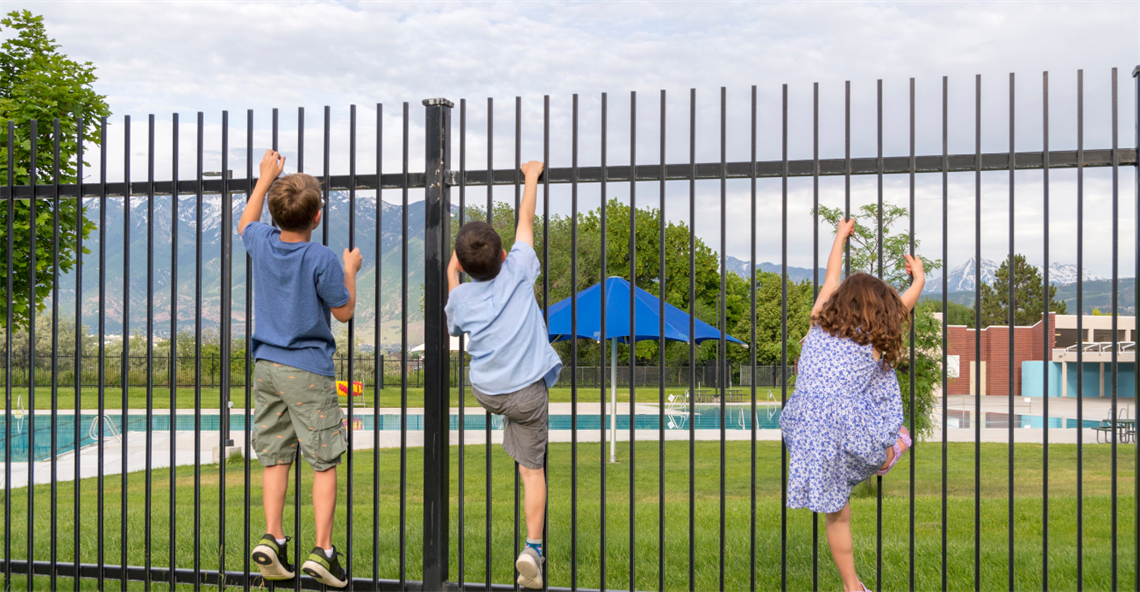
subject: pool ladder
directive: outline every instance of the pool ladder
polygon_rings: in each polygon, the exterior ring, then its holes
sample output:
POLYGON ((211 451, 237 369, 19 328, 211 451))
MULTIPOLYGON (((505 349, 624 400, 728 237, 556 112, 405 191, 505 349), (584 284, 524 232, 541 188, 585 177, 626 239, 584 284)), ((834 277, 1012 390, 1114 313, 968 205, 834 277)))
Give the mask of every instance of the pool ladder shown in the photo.
POLYGON ((106 430, 104 434, 104 441, 108 436, 113 442, 118 443, 121 439, 121 435, 112 420, 106 414, 93 418, 89 428, 89 437, 97 441, 99 440, 99 433, 98 429, 100 420, 104 423, 106 430))

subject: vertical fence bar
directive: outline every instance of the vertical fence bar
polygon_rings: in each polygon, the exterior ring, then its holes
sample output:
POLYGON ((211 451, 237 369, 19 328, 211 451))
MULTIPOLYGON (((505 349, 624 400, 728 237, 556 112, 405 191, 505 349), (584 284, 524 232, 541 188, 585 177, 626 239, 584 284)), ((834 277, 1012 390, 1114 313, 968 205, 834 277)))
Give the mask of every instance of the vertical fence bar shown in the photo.
MULTIPOLYGON (((83 341, 85 334, 83 327, 82 292, 83 254, 83 234, 82 227, 86 217, 83 206, 82 182, 84 177, 83 172, 84 136, 85 124, 81 116, 76 119, 76 183, 77 187, 76 208, 76 221, 77 225, 76 238, 75 265, 76 289, 75 308, 75 397, 73 430, 76 449, 73 480, 73 505, 75 518, 73 522, 73 569, 78 574, 81 555, 81 499, 82 489, 80 484, 81 462, 77 444, 81 441, 80 422, 82 403, 82 380, 81 376, 82 364, 83 341)), ((80 588, 80 578, 73 578, 74 591, 78 592, 80 588)))
POLYGON ((1042 526, 1042 592, 1048 592, 1049 543, 1049 411, 1049 375, 1048 366, 1051 362, 1051 335, 1056 331, 1050 318, 1049 247, 1049 174, 1050 164, 1049 141, 1049 114, 1048 71, 1043 73, 1043 150, 1043 265, 1042 263, 1044 320, 1042 331, 1043 347, 1043 358, 1046 368, 1043 374, 1043 438, 1042 507, 1043 511, 1042 526))
MULTIPOLYGON (((515 228, 517 228, 520 214, 521 184, 521 96, 515 96, 515 140, 514 144, 515 150, 514 175, 514 214, 515 228)), ((519 534, 520 510, 521 503, 520 496, 520 476, 518 463, 515 461, 514 472, 514 512, 512 553, 520 549, 519 534)), ((518 591, 520 587, 517 581, 518 574, 516 569, 512 577, 514 581, 514 591, 518 591)))
MULTIPOLYGON (((1134 235, 1135 257, 1134 262, 1136 269, 1135 277, 1140 279, 1140 164, 1134 167, 1135 193, 1134 197, 1136 205, 1135 210, 1134 235)), ((1133 76, 1136 81, 1135 105, 1136 105, 1135 129, 1136 152, 1140 155, 1140 65, 1133 70, 1133 76)), ((1140 512, 1136 512, 1134 518, 1134 569, 1140 572, 1140 512)), ((1140 443, 1140 438, 1134 438, 1134 475, 1140 475, 1140 443)), ((1134 378, 1134 394, 1136 402, 1140 402, 1140 381, 1134 378)), ((1134 499, 1140 499, 1140 479, 1134 478, 1134 499)), ((1134 587, 1136 592, 1140 592, 1140 574, 1135 574, 1134 579, 1134 587)), ((1140 307, 1136 307, 1135 328, 1140 330, 1140 307)), ((1135 360, 1134 369, 1138 367, 1139 360, 1135 360)), ((1133 341, 1140 341, 1134 337, 1133 341)))
POLYGON ((1083 353, 1084 348, 1083 313, 1083 185, 1084 159, 1083 136, 1083 70, 1078 70, 1077 75, 1077 243, 1077 331, 1078 337, 1077 360, 1077 425, 1082 426, 1077 429, 1077 445, 1076 485, 1077 509, 1076 513, 1077 545, 1077 591, 1083 590, 1084 563, 1083 558, 1083 426, 1083 353))
MULTIPOLYGON (((12 304, 14 300, 13 277, 12 269, 13 263, 13 251, 14 183, 15 159, 14 145, 15 121, 9 118, 7 128, 7 152, 8 156, 7 171, 7 185, 8 193, 6 219, 7 226, 6 233, 7 244, 6 249, 7 303, 5 307, 6 316, 5 331, 6 346, 5 351, 5 434, 11 434, 12 400, 12 304)), ((11 483, 11 446, 5 445, 4 481, 5 485, 5 518, 4 537, 5 567, 4 588, 9 590, 12 584, 11 551, 11 488, 7 484, 11 483)))
POLYGON ((1014 248, 1015 244, 1015 165, 1016 161, 1015 148, 1015 83, 1014 74, 1010 72, 1009 85, 1009 220, 1008 308, 1009 312, 1008 317, 1008 382, 1009 394, 1008 399, 1009 419, 1007 423, 1008 437, 1008 582, 1011 592, 1014 587, 1014 442, 1014 427, 1013 414, 1015 373, 1014 354, 1014 329, 1016 325, 1015 278, 1016 269, 1014 248))
POLYGON ((1118 325, 1119 316, 1118 309, 1119 209, 1118 173, 1119 165, 1117 117, 1117 69, 1112 67, 1111 76, 1112 165, 1112 324, 1111 385, 1112 395, 1111 492, 1111 537, 1112 541, 1111 568, 1111 589, 1118 590, 1118 564, 1117 559, 1118 539, 1117 518, 1118 514, 1117 481, 1118 408, 1117 406, 1119 374, 1118 369, 1118 354, 1119 348, 1118 325))
POLYGON ((196 169, 195 282, 195 325, 194 372, 195 380, 194 393, 195 397, 194 466, 194 584, 195 592, 199 589, 202 580, 201 567, 201 421, 202 395, 202 354, 201 350, 202 326, 202 284, 203 280, 202 267, 203 260, 202 245, 203 205, 204 115, 202 111, 197 113, 197 141, 196 145, 197 163, 196 169))
MULTIPOLYGON (((600 348, 601 389, 600 406, 600 473, 599 538, 600 542, 599 563, 599 589, 604 592, 606 588, 606 570, 607 558, 606 535, 608 526, 606 520, 607 467, 606 450, 606 439, 607 423, 606 419, 605 342, 609 336, 606 313, 607 257, 606 247, 608 210, 607 195, 607 94, 603 92, 601 96, 600 179, 600 232, 601 240, 600 275, 602 279, 600 291, 600 325, 601 329, 600 348)), ((616 416, 616 404, 611 412, 616 416)), ((615 430, 616 426, 610 426, 611 431, 615 430)))
POLYGON ((221 132, 221 193, 220 197, 221 215, 220 242, 221 267, 220 280, 220 343, 219 438, 219 486, 218 490, 219 530, 218 557, 219 587, 224 589, 226 557, 226 467, 228 458, 229 434, 229 409, 232 363, 231 349, 232 299, 232 235, 233 231, 232 216, 233 204, 229 191, 229 167, 228 111, 223 110, 221 132))
POLYGON ((324 106, 323 131, 323 176, 322 183, 325 193, 323 202, 322 229, 322 244, 327 247, 328 245, 330 220, 329 222, 330 202, 330 195, 329 182, 331 177, 330 166, 331 136, 331 109, 329 105, 324 106))
POLYGON ((407 367, 406 361, 408 346, 407 324, 408 278, 408 243, 409 137, 409 104, 404 101, 402 123, 402 180, 401 285, 401 348, 400 352, 401 376, 400 501, 399 585, 402 590, 407 588, 406 569, 406 532, 407 452, 407 367))
POLYGON ((943 272, 942 277, 942 335, 941 386, 943 395, 942 399, 942 442, 941 521, 941 591, 948 592, 948 520, 947 495, 948 481, 947 477, 948 455, 948 375, 947 371, 948 331, 948 297, 947 299, 949 262, 948 257, 948 171, 949 167, 948 146, 948 77, 943 75, 942 82, 942 257, 943 272))
POLYGON ((659 340, 658 344, 659 386, 659 426, 658 501, 658 590, 663 590, 665 586, 664 568, 665 564, 665 505, 664 501, 665 481, 665 385, 665 305, 667 292, 666 287, 665 261, 666 205, 665 190, 666 180, 666 91, 661 89, 660 104, 660 133, 659 148, 660 152, 659 219, 659 268, 658 272, 659 312, 659 340))
POLYGON ((757 426, 756 373, 756 271, 755 253, 756 249, 756 222, 757 102, 756 85, 751 86, 751 109, 750 138, 751 143, 750 192, 750 224, 751 228, 749 270, 748 276, 750 285, 750 319, 751 329, 749 345, 750 351, 750 385, 751 405, 749 422, 751 431, 750 466, 750 505, 749 588, 751 592, 756 591, 756 450, 757 426))
MULTIPOLYGON (((108 420, 104 415, 105 405, 105 368, 106 274, 106 254, 107 156, 107 117, 102 117, 100 121, 100 209, 99 232, 99 284, 98 357, 99 361, 98 382, 98 422, 97 527, 97 541, 98 589, 103 590, 105 557, 104 548, 104 493, 105 425, 108 420)), ((9 242, 9 254, 12 246, 9 242)))
MULTIPOLYGON (((781 373, 782 401, 787 401, 787 344, 788 338, 787 315, 787 284, 788 280, 787 265, 787 215, 788 193, 788 99, 787 84, 783 84, 782 90, 781 149, 782 158, 781 169, 781 373)), ((787 446, 781 445, 781 487, 782 493, 781 514, 781 590, 787 590, 787 446)))
MULTIPOLYGON (((877 231, 876 238, 877 254, 876 258, 878 279, 883 280, 884 267, 883 222, 883 128, 882 105, 882 82, 880 78, 877 82, 877 156, 876 160, 877 176, 877 206, 876 213, 877 231)), ((876 589, 883 590, 882 577, 882 476, 876 476, 876 589)))
MULTIPOLYGON (((910 78, 910 111, 909 130, 910 148, 909 171, 909 249, 911 257, 915 258, 915 177, 916 172, 915 131, 915 79, 910 78)), ((910 472, 909 479, 909 591, 914 592, 915 588, 915 476, 916 462, 915 451, 912 446, 909 468, 910 472)), ((915 387, 916 383, 915 370, 916 360, 915 329, 916 312, 912 309, 910 322, 909 349, 910 358, 909 363, 910 423, 909 433, 914 434, 916 426, 915 413, 915 387)))
POLYGON ((35 444, 35 354, 36 332, 36 273, 39 262, 36 250, 37 246, 37 200, 35 189, 38 183, 38 128, 36 119, 30 122, 30 159, 28 167, 29 183, 32 189, 32 194, 29 204, 28 232, 29 238, 29 249, 28 278, 29 283, 28 306, 28 333, 29 337, 28 354, 28 374, 29 414, 27 473, 27 522, 26 526, 27 538, 27 560, 28 564, 27 581, 28 590, 34 590, 34 571, 31 567, 34 562, 34 533, 35 497, 33 464, 35 444))
POLYGON ((448 576, 449 536, 448 530, 450 489, 449 432, 450 406, 450 365, 445 308, 447 292, 445 270, 450 254, 450 210, 449 187, 446 177, 450 168, 450 118, 452 103, 445 99, 429 99, 422 101, 426 108, 425 178, 425 230, 424 247, 425 265, 424 306, 425 322, 424 457, 424 532, 423 585, 425 589, 441 589, 448 576))
POLYGON ((121 460, 120 529, 120 565, 121 589, 125 592, 127 584, 127 564, 128 530, 127 526, 128 504, 128 468, 129 368, 130 318, 129 314, 130 292, 130 207, 131 198, 130 183, 130 115, 124 116, 124 179, 125 189, 123 199, 124 222, 123 220, 123 292, 121 316, 122 322, 122 340, 120 382, 122 402, 120 439, 122 447, 121 460))
MULTIPOLYGON (((154 115, 148 115, 147 205, 147 251, 146 344, 146 432, 144 516, 151 517, 152 499, 153 427, 153 392, 154 386, 153 373, 154 325, 153 321, 154 313, 154 269, 153 262, 154 240, 154 115)), ((152 531, 151 520, 144 520, 145 576, 145 588, 149 591, 151 583, 152 555, 151 551, 152 531)), ((76 421, 78 421, 79 406, 76 404, 76 421)), ((78 460, 78 439, 76 445, 76 460, 78 460)), ((80 330, 81 324, 77 322, 76 331, 80 330)))
POLYGON ((689 241, 688 245, 689 265, 689 292, 688 296, 689 314, 688 340, 689 368, 688 409, 689 439, 689 484, 688 530, 689 538, 688 553, 688 580, 690 592, 695 591, 695 424, 696 372, 694 363, 696 343, 692 337, 695 333, 695 220, 696 134, 696 89, 691 87, 689 111, 690 119, 689 208, 689 241))
POLYGON ((382 183, 383 174, 382 158, 383 152, 383 105, 376 103, 376 200, 375 255, 374 293, 376 298, 374 320, 374 368, 375 374, 373 412, 374 427, 373 436, 373 510, 372 514, 373 528, 373 548, 372 577, 373 589, 379 588, 380 535, 379 520, 380 492, 378 481, 380 471, 380 399, 384 378, 384 367, 382 351, 382 327, 380 310, 382 303, 382 240, 383 218, 382 183))
MULTIPOLYGON (((252 447, 251 443, 252 433, 252 383, 253 374, 252 343, 252 268, 250 256, 247 251, 244 259, 245 279, 244 310, 244 416, 243 453, 244 459, 243 504, 245 520, 243 535, 243 571, 250 574, 251 536, 251 465, 252 447)), ((247 111, 246 136, 246 175, 245 198, 248 204, 254 186, 253 173, 253 135, 254 117, 253 110, 247 111)), ((246 578, 243 584, 243 590, 247 592, 251 586, 251 578, 246 578)), ((262 212, 258 211, 258 221, 262 212)))
MULTIPOLYGON (((58 524, 57 507, 58 483, 58 375, 59 337, 58 333, 59 317, 59 282, 60 222, 59 218, 60 198, 60 121, 56 117, 53 122, 53 182, 52 225, 53 231, 52 254, 52 311, 51 380, 51 446, 50 541, 50 554, 49 561, 50 569, 49 584, 52 589, 57 589, 57 528, 58 524)), ((78 414, 73 417, 78 421, 78 414)), ((78 441, 75 448, 78 452, 78 441)))
MULTIPOLYGON (((486 508, 485 527, 485 585, 488 592, 492 591, 492 559, 493 555, 492 518, 493 505, 492 500, 492 415, 488 410, 485 414, 485 475, 486 479, 485 490, 485 504, 486 508)), ((493 99, 488 96, 487 103, 487 171, 488 171, 486 220, 488 224, 493 224, 493 99)))
MULTIPOLYGON (((459 350, 457 358, 458 409, 458 520, 457 559, 458 563, 457 582, 461 590, 465 587, 465 470, 465 391, 464 370, 465 334, 459 336, 459 350)), ((466 220, 466 100, 461 98, 459 133, 460 142, 459 157, 459 226, 461 228, 466 220)), ((489 177, 488 186, 492 185, 489 177)), ((462 283, 462 273, 459 277, 462 283)))
POLYGON ((717 324, 721 334, 718 343, 717 367, 720 410, 720 463, 719 584, 719 588, 723 591, 725 587, 725 557, 726 537, 725 532, 726 510, 726 409, 727 392, 725 386, 727 377, 725 360, 726 354, 726 279, 727 275, 726 264, 727 235, 726 216, 727 187, 726 154, 727 133, 726 112, 726 88, 721 86, 720 101, 720 279, 717 319, 717 324))
MULTIPOLYGON (((819 85, 817 81, 813 86, 813 176, 813 245, 812 250, 813 258, 812 271, 813 303, 818 295, 819 285, 819 248, 819 177, 820 173, 819 154, 819 85)), ((818 592, 819 587, 818 576, 818 513, 812 511, 812 592, 818 592)), ((756 380, 755 354, 753 354, 753 384, 756 380)), ((755 257, 753 257, 751 269, 755 286, 755 257)), ((753 297, 753 326, 756 322, 755 313, 755 297, 753 297)), ((755 178, 755 148, 753 148, 753 175, 755 178)), ((758 418, 754 409, 753 414, 753 423, 757 422, 758 418)), ((755 227, 755 210, 751 221, 755 227)), ((755 345, 755 334, 752 341, 755 345)), ((755 123, 753 134, 755 138, 755 123)))
MULTIPOLYGON (((545 326, 549 327, 549 214, 550 205, 549 184, 550 174, 543 174, 543 181, 543 256, 541 270, 543 281, 543 287, 542 308, 545 326)), ((549 153, 549 136, 550 118, 549 95, 544 95, 543 153, 544 167, 549 167, 550 160, 549 153)), ((550 545, 547 534, 549 507, 549 495, 544 500, 542 537, 543 541, 543 556, 549 556, 550 545)), ((549 485, 548 473, 545 469, 548 464, 549 454, 549 444, 545 447, 543 463, 544 492, 549 491, 549 485)), ((546 565, 543 561, 541 566, 544 591, 549 588, 546 565)), ((547 415, 549 415, 549 397, 547 397, 547 415)))
POLYGON ((629 250, 630 270, 630 337, 628 342, 629 352, 629 396, 630 439, 629 443, 630 457, 629 482, 630 513, 629 522, 629 585, 631 590, 636 589, 636 483, 635 479, 636 461, 635 407, 636 395, 635 373, 636 361, 635 301, 636 283, 636 108, 636 92, 630 94, 630 224, 629 250))
MULTIPOLYGON (((845 82, 844 142, 845 146, 844 151, 845 155, 844 172, 844 199, 845 219, 849 219, 851 215, 851 194, 850 179, 852 171, 850 143, 851 145, 851 138, 850 126, 851 88, 850 81, 845 82)), ((844 277, 849 276, 851 272, 850 241, 846 241, 844 246, 845 250, 845 268, 844 277)))
MULTIPOLYGON (((170 402, 169 415, 170 460, 169 479, 169 522, 168 545, 170 571, 169 576, 170 591, 174 589, 177 564, 177 505, 177 434, 176 430, 177 418, 178 355, 177 346, 178 326, 178 260, 179 196, 178 192, 179 164, 179 116, 175 112, 172 116, 172 147, 171 240, 170 337, 170 356, 169 360, 170 378, 168 382, 170 402)), ((77 310, 81 309, 77 301, 77 310)), ((77 295, 81 293, 77 288, 77 295)))
POLYGON ((570 340, 571 360, 571 531, 571 543, 570 574, 572 591, 577 591, 577 547, 578 543, 577 470, 578 459, 577 454, 578 405, 577 390, 577 362, 578 358, 577 319, 577 265, 578 251, 577 232, 578 210, 577 198, 579 176, 578 165, 578 96, 575 92, 572 99, 572 137, 571 156, 572 160, 571 179, 571 253, 570 264, 571 282, 570 286, 571 304, 571 333, 574 337, 570 340))
POLYGON ((975 256, 974 260, 975 274, 975 363, 971 373, 975 386, 975 412, 973 418, 975 432, 974 436, 975 450, 975 469, 974 482, 975 488, 974 553, 974 582, 975 592, 980 592, 981 562, 981 546, 980 531, 981 509, 980 473, 981 459, 980 445, 981 435, 981 332, 982 328, 980 299, 981 273, 981 76, 977 74, 975 93, 975 256))
MULTIPOLYGON (((354 400, 355 396, 354 377, 354 362, 356 357, 355 344, 355 314, 348 321, 347 404, 348 413, 347 424, 347 470, 346 485, 347 489, 346 502, 346 543, 345 568, 349 591, 354 588, 353 575, 354 555, 353 551, 354 531, 354 434, 355 430, 354 415, 354 400)), ((355 249, 355 211, 357 182, 356 173, 356 106, 350 104, 349 143, 349 251, 355 249)), ((378 177, 378 188, 381 183, 378 177)))

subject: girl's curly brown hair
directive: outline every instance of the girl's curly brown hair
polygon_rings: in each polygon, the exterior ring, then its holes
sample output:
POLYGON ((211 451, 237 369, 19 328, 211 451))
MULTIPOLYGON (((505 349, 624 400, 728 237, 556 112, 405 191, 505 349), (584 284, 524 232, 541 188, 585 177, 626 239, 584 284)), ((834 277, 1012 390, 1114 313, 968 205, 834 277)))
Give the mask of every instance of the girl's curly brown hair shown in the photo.
POLYGON ((885 368, 893 367, 904 357, 903 326, 909 318, 909 313, 895 289, 881 279, 865 273, 855 273, 845 279, 824 304, 819 312, 812 320, 831 335, 847 338, 861 345, 871 344, 881 354, 881 361, 885 368))

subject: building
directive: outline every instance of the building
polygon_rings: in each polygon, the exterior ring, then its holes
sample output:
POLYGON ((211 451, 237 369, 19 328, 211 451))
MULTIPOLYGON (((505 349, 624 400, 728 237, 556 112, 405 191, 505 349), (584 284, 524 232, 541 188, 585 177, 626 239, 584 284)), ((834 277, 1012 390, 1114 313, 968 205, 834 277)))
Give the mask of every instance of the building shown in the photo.
MULTIPOLYGON (((1006 326, 990 326, 979 331, 963 326, 947 326, 948 375, 947 395, 975 395, 975 372, 980 372, 981 395, 1001 396, 1012 394, 1028 397, 1045 396, 1045 377, 1048 372, 1048 395, 1057 397, 1076 396, 1079 391, 1086 397, 1111 397, 1113 343, 1112 316, 1081 316, 1081 336, 1077 328, 1078 316, 1051 314, 1031 326, 1012 327, 1014 342, 1012 360, 1009 352, 1010 328, 1006 326), (1009 385, 1011 360, 1014 368, 1013 385, 1009 385), (1082 350, 1080 373, 1077 366, 1078 349, 1082 350), (975 356, 980 339, 980 365, 975 356), (1044 339, 1049 339, 1047 358, 1044 339), (1078 388, 1078 373, 1084 386, 1078 388)), ((1116 340, 1118 395, 1132 397, 1135 391, 1135 338, 1136 320, 1134 316, 1118 316, 1116 340)))

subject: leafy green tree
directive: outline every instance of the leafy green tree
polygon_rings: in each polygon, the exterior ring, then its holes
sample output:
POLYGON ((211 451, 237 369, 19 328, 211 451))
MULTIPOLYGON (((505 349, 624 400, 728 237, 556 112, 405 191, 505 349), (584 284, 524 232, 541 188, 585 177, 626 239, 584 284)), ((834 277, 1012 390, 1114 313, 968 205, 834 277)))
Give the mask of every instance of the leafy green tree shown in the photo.
MULTIPOLYGON (((929 436, 934 429, 929 417, 934 405, 934 390, 941 382, 941 323, 921 307, 917 307, 912 319, 914 338, 911 342, 909 331, 904 331, 908 348, 913 347, 914 357, 913 371, 914 375, 913 414, 914 436, 921 439, 929 436)), ((911 282, 906 272, 904 255, 910 253, 910 236, 904 232, 893 232, 894 225, 909 220, 908 210, 884 202, 882 243, 884 260, 883 279, 901 291, 911 282)), ((849 241, 851 270, 872 273, 878 272, 878 204, 863 205, 852 217, 857 219, 855 232, 849 241)), ((912 365, 908 355, 896 368, 907 426, 911 425, 911 396, 910 379, 912 365)), ((843 211, 820 206, 820 217, 835 227, 843 217, 843 211)), ((919 255, 927 272, 940 268, 942 264, 919 255)), ((915 251, 921 243, 915 239, 915 251)))
MULTIPOLYGON (((1014 324, 1020 326, 1032 325, 1040 321, 1044 307, 1042 278, 1038 269, 1027 263, 1024 255, 1014 254, 1014 295, 1016 306, 1014 313, 1014 324)), ((983 284, 980 291, 981 317, 983 327, 996 325, 1005 326, 1009 324, 1009 257, 995 271, 995 281, 990 285, 983 284)), ((1049 285, 1050 311, 1059 314, 1066 314, 1067 308, 1065 301, 1056 299, 1056 286, 1049 285)))
MULTIPOLYGON (((90 62, 77 63, 58 51, 60 46, 47 36, 42 18, 25 10, 10 12, 0 23, 0 30, 11 36, 0 45, 0 183, 29 184, 31 157, 31 121, 38 121, 36 165, 39 183, 49 182, 54 165, 53 145, 57 139, 60 145, 60 183, 74 183, 76 179, 77 134, 81 119, 86 146, 99 146, 102 140, 98 118, 111 115, 104 96, 94 92, 95 68, 90 62), (15 168, 8 171, 8 144, 13 143, 15 168), (15 125, 14 138, 7 137, 9 122, 15 125), (58 118, 61 131, 56 135, 52 121, 58 118)), ((26 326, 33 308, 42 311, 52 288, 53 207, 50 201, 42 200, 37 203, 36 219, 32 221, 29 201, 18 201, 14 204, 12 269, 7 269, 7 207, 0 207, 0 276, 11 277, 15 293, 0 303, 0 323, 5 318, 6 306, 12 306, 14 328, 26 326), (33 288, 30 282, 32 254, 30 237, 32 228, 36 233, 34 299, 30 294, 33 288)), ((70 271, 76 263, 75 245, 77 232, 87 237, 96 225, 84 219, 80 200, 64 200, 59 205, 60 231, 59 265, 61 274, 70 271)))

